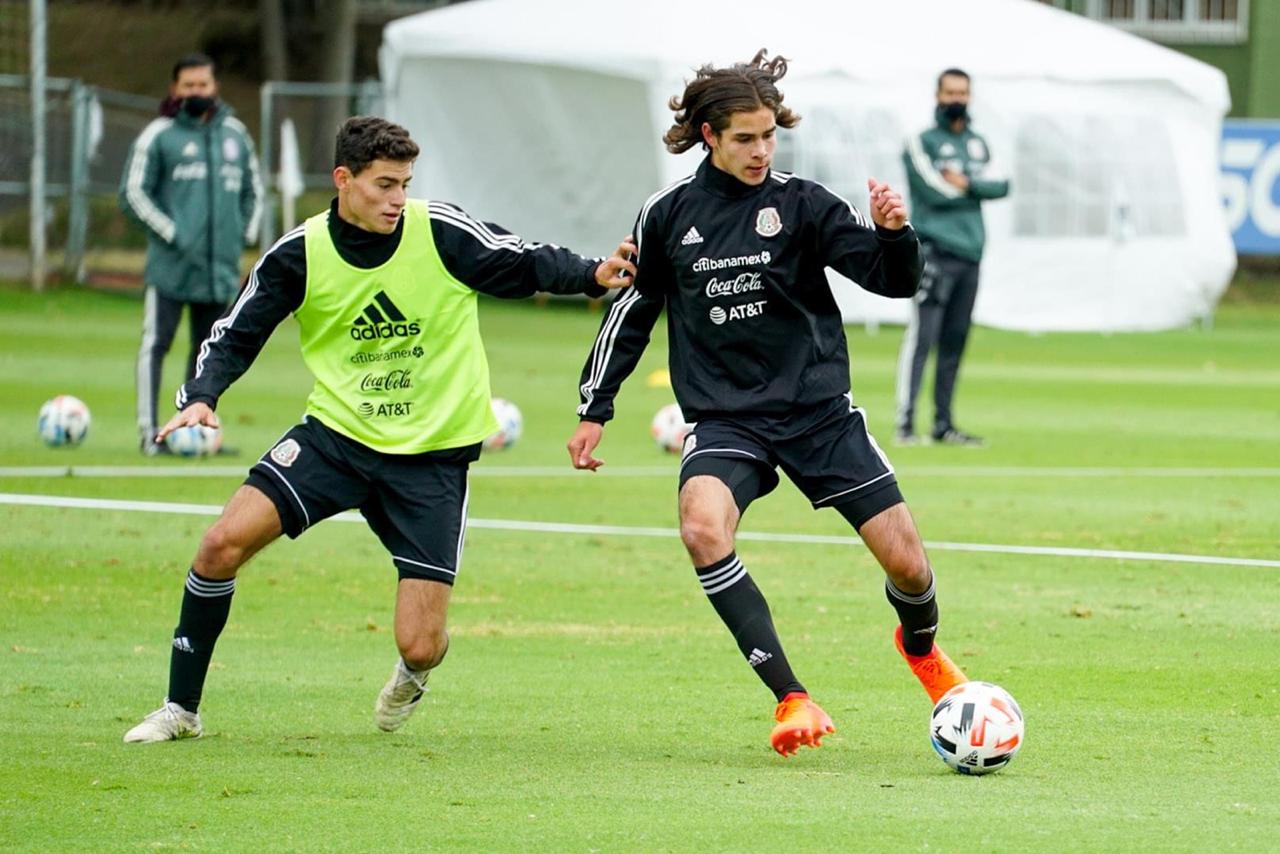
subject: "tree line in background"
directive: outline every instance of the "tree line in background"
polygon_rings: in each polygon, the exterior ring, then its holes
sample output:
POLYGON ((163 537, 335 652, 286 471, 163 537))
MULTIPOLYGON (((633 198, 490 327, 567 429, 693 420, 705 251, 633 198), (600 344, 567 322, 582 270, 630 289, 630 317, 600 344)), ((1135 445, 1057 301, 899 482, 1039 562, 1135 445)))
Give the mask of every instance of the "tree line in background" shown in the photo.
POLYGON ((222 16, 202 34, 200 49, 214 58, 221 70, 259 81, 270 80, 316 81, 343 83, 377 76, 377 52, 383 25, 395 18, 465 0, 113 0, 114 5, 155 10, 190 8, 222 11, 235 10, 242 13, 231 19, 222 16))

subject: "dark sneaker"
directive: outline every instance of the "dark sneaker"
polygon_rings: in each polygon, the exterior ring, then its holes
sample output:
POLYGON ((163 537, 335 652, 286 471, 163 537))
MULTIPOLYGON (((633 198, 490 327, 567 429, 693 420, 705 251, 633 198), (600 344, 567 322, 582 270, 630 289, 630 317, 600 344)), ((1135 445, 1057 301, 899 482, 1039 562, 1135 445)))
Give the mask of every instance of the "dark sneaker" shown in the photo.
POLYGON ((174 451, 164 442, 157 443, 152 438, 142 439, 140 450, 142 454, 149 457, 160 456, 172 456, 174 451))
POLYGON ((981 447, 985 445, 985 440, 981 437, 973 435, 952 427, 940 432, 936 431, 932 434, 933 441, 944 444, 973 447, 981 447))
POLYGON ((236 457, 240 456, 240 450, 236 447, 224 445, 220 445, 218 449, 215 453, 215 456, 236 457))
POLYGON ((922 437, 908 431, 897 430, 895 433, 893 442, 897 446, 913 446, 923 444, 922 437))

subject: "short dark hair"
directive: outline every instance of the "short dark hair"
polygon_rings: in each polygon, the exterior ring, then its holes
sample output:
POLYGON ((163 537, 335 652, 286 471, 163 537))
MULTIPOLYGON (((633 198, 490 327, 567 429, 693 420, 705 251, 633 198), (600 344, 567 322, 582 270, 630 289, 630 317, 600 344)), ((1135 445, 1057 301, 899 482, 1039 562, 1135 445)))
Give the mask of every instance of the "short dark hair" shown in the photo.
POLYGON ((963 78, 966 82, 970 82, 970 77, 968 73, 958 68, 951 67, 946 69, 939 74, 937 81, 937 89, 941 90, 944 78, 952 76, 963 78))
POLYGON ((683 153, 699 143, 707 147, 700 128, 707 122, 717 135, 727 128, 734 113, 754 111, 766 107, 774 112, 777 124, 785 128, 794 127, 801 118, 782 104, 783 96, 776 84, 787 72, 787 58, 780 56, 767 60, 767 49, 761 49, 750 62, 735 64, 727 68, 716 68, 708 64, 698 69, 695 78, 687 83, 683 95, 671 98, 668 105, 676 114, 674 123, 662 138, 669 152, 676 154, 683 153))
POLYGON ((356 176, 376 160, 381 159, 399 162, 414 161, 420 153, 419 147, 410 137, 406 129, 383 118, 371 116, 356 116, 346 120, 339 129, 336 140, 334 162, 335 168, 345 166, 356 176))
POLYGON ((187 68, 202 67, 209 67, 212 73, 216 76, 216 66, 214 60, 206 54, 197 52, 187 54, 182 57, 173 65, 172 72, 172 81, 177 83, 180 73, 187 68))

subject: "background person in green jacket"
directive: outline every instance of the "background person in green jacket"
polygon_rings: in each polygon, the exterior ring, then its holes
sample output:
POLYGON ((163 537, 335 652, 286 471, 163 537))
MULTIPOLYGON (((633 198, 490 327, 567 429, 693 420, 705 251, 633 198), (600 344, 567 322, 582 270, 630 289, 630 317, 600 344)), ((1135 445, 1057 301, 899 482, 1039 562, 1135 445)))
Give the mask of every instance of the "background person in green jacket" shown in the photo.
POLYGON ((913 224, 920 238, 924 269, 912 316, 900 352, 897 376, 896 442, 910 445, 920 441, 914 431, 914 406, 930 350, 936 348, 932 440, 942 443, 973 446, 983 444, 983 439, 956 428, 951 407, 960 364, 968 335, 979 282, 979 268, 985 241, 980 202, 1007 196, 1010 182, 986 175, 991 158, 986 141, 971 129, 967 107, 970 99, 970 78, 964 71, 949 67, 938 78, 935 126, 908 140, 904 156, 913 210, 913 224))
POLYGON ((246 128, 219 99, 213 60, 204 54, 189 54, 174 64, 168 98, 161 104, 160 113, 137 138, 125 166, 120 188, 120 207, 148 231, 148 248, 144 275, 145 289, 143 331, 137 362, 137 419, 142 453, 149 455, 168 453, 167 446, 155 443, 157 398, 163 360, 171 345, 185 305, 189 307, 190 345, 185 378, 193 377, 198 348, 239 290, 241 253, 258 229, 262 192, 254 146, 246 128))

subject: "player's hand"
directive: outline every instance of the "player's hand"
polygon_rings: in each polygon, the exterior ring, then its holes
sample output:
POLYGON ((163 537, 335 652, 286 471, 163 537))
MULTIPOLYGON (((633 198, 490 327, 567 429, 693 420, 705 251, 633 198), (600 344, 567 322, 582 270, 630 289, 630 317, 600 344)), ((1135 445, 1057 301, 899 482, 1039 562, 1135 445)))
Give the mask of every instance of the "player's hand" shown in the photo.
POLYGON ((604 460, 593 458, 592 453, 601 441, 603 432, 603 425, 592 421, 581 421, 567 445, 573 468, 594 471, 604 464, 604 460))
POLYGON ((887 184, 882 184, 874 178, 868 178, 872 218, 876 225, 892 230, 897 230, 905 227, 907 220, 907 211, 901 195, 887 184))
POLYGON ((598 265, 595 272, 595 280, 602 287, 613 289, 625 287, 632 284, 636 270, 635 265, 630 260, 638 250, 632 236, 628 236, 619 245, 614 254, 607 258, 598 265))
POLYGON ((940 172, 945 181, 963 191, 968 191, 970 187, 970 182, 966 175, 947 169, 940 172))
POLYGON ((201 425, 216 428, 220 426, 219 419, 213 409, 203 402, 194 402, 173 416, 157 433, 154 440, 156 444, 162 443, 168 435, 179 427, 201 425))

